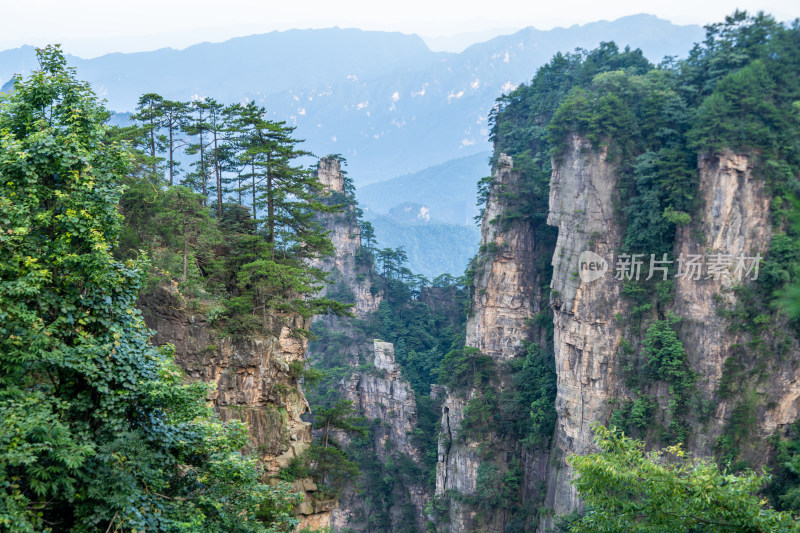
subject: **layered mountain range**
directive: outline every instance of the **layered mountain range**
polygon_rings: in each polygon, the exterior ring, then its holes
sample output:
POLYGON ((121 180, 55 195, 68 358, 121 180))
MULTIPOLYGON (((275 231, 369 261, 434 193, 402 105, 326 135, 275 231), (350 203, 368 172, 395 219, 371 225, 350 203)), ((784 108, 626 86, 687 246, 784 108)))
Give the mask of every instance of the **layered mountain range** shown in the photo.
MULTIPOLYGON (((432 52, 418 35, 365 31, 353 29, 295 30, 242 37, 219 43, 201 43, 182 50, 164 49, 141 53, 111 54, 87 60, 69 55, 68 60, 116 112, 132 112, 140 95, 155 91, 166 98, 187 100, 193 97, 213 96, 224 103, 252 99, 265 106, 276 117, 298 125, 297 135, 308 140, 308 148, 316 154, 341 153, 346 157, 357 185, 389 179, 463 156, 487 151, 488 128, 487 115, 498 95, 529 79, 534 71, 558 51, 568 51, 577 47, 592 48, 602 41, 614 41, 623 46, 641 47, 654 62, 667 55, 683 54, 703 33, 698 26, 677 26, 653 16, 639 15, 616 20, 544 31, 528 28, 469 47, 461 53, 432 52)), ((36 66, 34 49, 28 46, 0 52, 0 86, 14 75, 26 73, 36 66)))
MULTIPOLYGON (((703 34, 699 26, 678 26, 650 15, 637 15, 614 20, 542 31, 531 27, 470 46, 460 53, 433 52, 417 35, 349 29, 295 30, 236 38, 220 43, 201 43, 182 50, 162 49, 149 52, 107 54, 90 60, 68 55, 69 62, 118 115, 113 121, 124 125, 142 93, 156 92, 169 99, 183 100, 211 96, 224 103, 253 100, 266 107, 272 117, 297 126, 296 136, 307 140, 305 148, 320 156, 339 152, 346 157, 357 187, 393 179, 390 185, 364 189, 361 204, 377 227, 380 246, 406 248, 411 268, 432 278, 442 273, 461 274, 479 239, 474 224, 476 183, 489 173, 488 157, 489 115, 497 97, 524 82, 556 52, 595 47, 604 40, 642 48, 651 60, 684 53, 703 34), (423 224, 398 224, 388 211, 407 200, 426 208, 430 216, 423 224)), ((27 46, 0 52, 0 87, 15 74, 25 74, 36 66, 34 48, 27 46)))

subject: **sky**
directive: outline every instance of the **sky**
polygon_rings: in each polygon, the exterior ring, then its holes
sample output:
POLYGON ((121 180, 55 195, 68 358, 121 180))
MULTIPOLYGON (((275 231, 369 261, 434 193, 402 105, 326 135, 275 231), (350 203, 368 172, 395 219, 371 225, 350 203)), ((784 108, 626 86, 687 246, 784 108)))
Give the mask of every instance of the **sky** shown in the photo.
POLYGON ((630 0, 462 0, 455 1, 419 0, 223 0, 126 0, 0 0, 0 50, 30 44, 39 46, 55 42, 62 43, 66 51, 86 58, 117 51, 124 52, 151 50, 167 46, 182 48, 201 41, 221 41, 237 36, 296 28, 355 27, 368 30, 397 31, 420 34, 434 48, 463 47, 464 42, 484 40, 494 35, 530 26, 543 30, 642 13, 653 14, 677 24, 704 24, 720 20, 737 8, 753 11, 765 10, 780 20, 790 20, 800 16, 800 2, 796 0, 743 0, 736 2, 721 0, 678 0, 654 2, 630 0), (465 33, 473 34, 454 39, 441 38, 465 33))

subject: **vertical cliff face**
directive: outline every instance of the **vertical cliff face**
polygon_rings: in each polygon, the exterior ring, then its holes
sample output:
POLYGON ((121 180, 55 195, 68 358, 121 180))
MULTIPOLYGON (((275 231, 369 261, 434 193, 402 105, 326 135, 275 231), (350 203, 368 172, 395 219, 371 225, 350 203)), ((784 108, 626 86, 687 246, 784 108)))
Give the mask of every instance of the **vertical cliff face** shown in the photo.
POLYGON ((340 160, 333 158, 321 158, 317 172, 317 176, 324 189, 323 200, 334 204, 348 203, 347 209, 340 213, 319 214, 318 221, 327 230, 336 251, 332 257, 316 260, 312 265, 329 273, 330 282, 322 289, 322 295, 337 296, 347 293, 354 304, 353 312, 362 320, 367 314, 376 310, 381 300, 380 292, 373 291, 368 269, 358 264, 358 252, 361 246, 361 230, 355 216, 355 206, 345 192, 345 177, 342 172, 340 160))
POLYGON ((512 195, 519 189, 520 173, 514 171, 512 158, 500 154, 492 185, 483 216, 481 228, 481 246, 487 257, 477 268, 474 285, 473 314, 468 318, 466 344, 479 349, 483 353, 499 360, 506 360, 521 352, 523 341, 530 337, 530 328, 527 321, 541 311, 541 274, 536 267, 536 256, 541 248, 535 240, 533 229, 530 224, 520 221, 507 224, 501 222, 503 214, 509 207, 504 195, 512 195))
MULTIPOLYGON (((742 398, 752 394, 756 399, 753 406, 757 413, 751 431, 755 441, 760 441, 798 418, 800 414, 800 369, 790 360, 773 359, 760 379, 739 378, 741 388, 735 398, 720 397, 719 391, 728 359, 752 371, 759 363, 739 348, 752 340, 746 333, 734 330, 724 311, 733 308, 740 299, 733 287, 751 282, 759 273, 752 271, 747 275, 735 273, 738 257, 745 257, 745 271, 753 264, 751 258, 764 256, 768 251, 772 234, 771 199, 763 179, 755 176, 752 163, 746 156, 728 151, 698 158, 702 208, 692 225, 680 228, 676 241, 675 256, 703 255, 709 261, 716 257, 731 263, 730 272, 712 277, 704 275, 699 279, 676 277, 674 312, 685 319, 681 332, 691 366, 701 377, 696 384, 705 396, 715 400, 709 423, 697 425, 698 431, 690 435, 689 448, 695 455, 711 455, 716 441, 742 398)), ((763 464, 765 450, 742 450, 747 458, 755 464, 763 464)), ((769 331, 763 336, 769 338, 783 333, 779 331, 769 331)), ((797 346, 789 348, 796 353, 797 346)))
MULTIPOLYGON (((355 372, 342 383, 344 397, 352 401, 362 416, 372 423, 373 453, 380 463, 384 464, 402 455, 412 461, 417 467, 421 467, 421 452, 411 440, 411 433, 417 426, 417 407, 414 393, 409 384, 401 375, 401 369, 394 359, 394 347, 391 343, 375 340, 371 356, 368 363, 374 366, 374 370, 355 372)), ((369 525, 364 523, 365 512, 363 498, 349 493, 342 501, 339 509, 334 512, 333 525, 336 531, 369 529, 369 525)), ((417 531, 424 531, 426 519, 424 509, 431 495, 423 482, 405 482, 402 487, 396 487, 394 497, 400 502, 407 500, 413 507, 417 531)), ((399 507, 391 511, 391 531, 403 531, 399 524, 403 519, 399 507)))
MULTIPOLYGON (((795 421, 800 413, 800 372, 791 358, 761 362, 744 348, 753 338, 733 325, 726 313, 738 303, 736 285, 748 286, 753 279, 735 274, 736 258, 765 256, 772 236, 771 201, 763 180, 754 177, 750 160, 739 154, 727 152, 698 158, 700 206, 691 224, 678 228, 674 248, 675 263, 668 274, 674 282, 673 300, 660 312, 680 316, 679 335, 685 349, 690 370, 696 374, 694 403, 685 417, 689 428, 687 450, 697 456, 711 456, 735 409, 752 397, 749 447, 743 442, 742 455, 757 466, 767 460, 766 446, 755 446, 774 431, 795 421), (720 393, 729 358, 741 368, 735 396, 720 393), (679 276, 677 257, 703 257, 699 276, 679 276), (723 276, 709 276, 708 266, 719 255, 730 260, 723 276), (710 412, 704 416, 696 411, 701 403, 710 412)), ((572 136, 563 155, 553 161, 548 222, 558 228, 558 241, 554 255, 551 303, 554 314, 554 350, 558 387, 556 406, 558 416, 552 454, 555 459, 547 476, 547 504, 559 515, 581 507, 566 460, 568 455, 592 452, 592 422, 607 424, 615 401, 635 398, 637 393, 627 388, 619 354, 622 338, 632 341, 635 352, 641 353, 643 330, 631 327, 631 304, 622 294, 623 281, 616 279, 614 270, 626 223, 617 193, 618 167, 582 138, 572 136), (581 280, 579 258, 588 250, 607 260, 609 272, 594 281, 581 280)), ((658 403, 657 420, 665 424, 670 394, 665 383, 655 381, 639 391, 658 403)), ((650 445, 663 445, 655 431, 645 435, 650 445)), ((768 341, 773 331, 763 334, 768 341)))
POLYGON ((402 377, 400 366, 395 362, 394 347, 391 343, 375 340, 372 361, 376 372, 362 372, 355 374, 349 379, 345 389, 347 398, 354 401, 362 415, 369 420, 377 419, 392 422, 375 435, 378 457, 385 461, 388 449, 393 449, 419 461, 419 450, 411 443, 409 434, 416 427, 417 411, 414 394, 408 382, 402 377))
POLYGON ((554 162, 551 182, 549 224, 558 227, 558 239, 552 260, 553 270, 551 301, 554 314, 554 351, 557 380, 556 410, 558 415, 554 443, 557 461, 551 468, 548 481, 548 503, 558 515, 578 506, 577 494, 570 482, 571 472, 565 461, 568 454, 588 452, 592 437, 590 426, 595 421, 606 422, 609 412, 609 399, 621 395, 622 388, 614 355, 622 336, 622 324, 614 315, 626 316, 625 302, 620 297, 622 282, 615 279, 611 270, 599 279, 585 284, 579 276, 579 258, 584 251, 591 251, 606 259, 610 266, 612 253, 621 245, 622 227, 616 211, 617 166, 606 159, 606 153, 593 150, 589 142, 573 135, 560 159, 554 162))
MULTIPOLYGON (((475 494, 480 457, 477 449, 480 443, 474 440, 468 440, 461 435, 466 403, 473 397, 472 391, 463 397, 456 396, 447 392, 444 398, 438 448, 435 496, 448 499, 452 492, 470 496, 475 494)), ((474 513, 466 503, 450 498, 447 519, 440 524, 440 530, 447 532, 468 531, 472 530, 471 518, 474 513)))
MULTIPOLYGON (((510 377, 505 373, 503 363, 523 353, 525 340, 544 342, 544 333, 532 325, 531 320, 547 307, 541 294, 545 275, 536 258, 545 248, 536 240, 533 226, 525 220, 503 221, 505 212, 513 207, 508 203, 519 191, 520 173, 514 170, 512 158, 501 154, 498 159, 482 222, 481 252, 476 267, 473 289, 472 313, 467 322, 466 345, 478 349, 483 354, 492 357, 499 369, 497 383, 498 393, 510 386, 510 377)), ((486 460, 478 450, 485 441, 475 440, 463 431, 467 404, 480 392, 474 389, 461 392, 446 391, 443 403, 436 475, 436 496, 449 501, 448 518, 437 525, 440 531, 471 531, 478 527, 491 531, 503 531, 508 517, 498 513, 494 516, 482 517, 480 526, 475 521, 478 514, 474 506, 464 501, 481 495, 476 493, 480 464, 486 460)), ((546 463, 546 454, 529 451, 518 442, 491 437, 499 470, 504 473, 510 460, 522 460, 524 497, 535 501, 546 463)))
MULTIPOLYGON (((352 401, 358 412, 371 425, 372 443, 368 450, 361 450, 361 455, 381 464, 408 460, 420 469, 422 453, 411 440, 410 433, 417 427, 417 407, 414 393, 395 360, 393 344, 369 338, 364 332, 363 325, 378 308, 383 296, 372 284, 377 279, 369 259, 362 256, 361 232, 356 215, 356 207, 346 188, 346 181, 337 158, 321 158, 317 174, 325 189, 323 201, 336 204, 345 203, 348 207, 343 214, 322 214, 317 220, 329 233, 335 248, 335 256, 316 262, 315 266, 329 273, 329 280, 321 293, 353 305, 354 318, 328 316, 316 318, 329 334, 342 335, 348 340, 342 349, 351 368, 338 387, 343 398, 352 401)), ((408 531, 408 527, 425 530, 425 505, 431 496, 424 483, 405 479, 395 483, 385 524, 392 531, 408 531), (414 526, 409 526, 408 509, 412 509, 414 526)), ((331 525, 335 531, 370 531, 371 505, 357 487, 351 487, 340 497, 339 506, 333 513, 331 525)), ((322 354, 313 352, 313 344, 308 356, 321 363, 322 354)), ((341 435, 340 440, 347 442, 347 436, 341 435)), ((371 466, 360 464, 362 470, 371 466)))
MULTIPOLYGON (((274 334, 264 333, 236 339, 219 337, 202 313, 190 311, 175 287, 162 286, 141 298, 140 303, 147 326, 157 331, 152 341, 158 345, 170 343, 175 346, 177 364, 183 368, 188 378, 213 383, 215 387, 210 398, 222 421, 234 419, 245 421, 249 427, 249 443, 245 451, 254 452, 265 465, 269 475, 275 475, 294 458, 303 453, 311 442, 311 425, 300 418, 308 410, 308 403, 289 365, 305 359, 306 339, 293 335, 292 329, 306 327, 301 317, 290 317, 274 334)), ((300 527, 328 527, 335 501, 321 501, 314 498, 316 487, 309 478, 294 482, 293 489, 306 495, 298 509, 302 522, 300 527)))

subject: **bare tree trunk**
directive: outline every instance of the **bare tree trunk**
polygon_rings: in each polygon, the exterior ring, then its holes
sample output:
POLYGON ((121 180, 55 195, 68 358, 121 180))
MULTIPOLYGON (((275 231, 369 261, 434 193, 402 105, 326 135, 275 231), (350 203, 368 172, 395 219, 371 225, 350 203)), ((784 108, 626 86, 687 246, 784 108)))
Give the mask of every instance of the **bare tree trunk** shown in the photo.
MULTIPOLYGON (((206 207, 207 201, 207 183, 205 163, 204 154, 204 138, 203 134, 204 130, 203 130, 202 125, 199 131, 200 139, 200 168, 202 184, 202 205, 206 207)), ((199 118, 202 124, 202 112, 199 118)))
POLYGON ((215 169, 217 192, 217 206, 218 220, 221 220, 222 216, 222 188, 218 154, 217 133, 216 127, 214 133, 214 155, 215 169))
POLYGON ((173 168, 174 162, 173 151, 174 153, 173 138, 173 126, 170 121, 169 130, 169 174, 170 178, 169 180, 170 186, 173 186, 173 179, 174 173, 173 168))
POLYGON ((252 192, 252 202, 253 220, 254 225, 257 219, 256 210, 256 178, 254 166, 254 160, 251 160, 252 192))
POLYGON ((155 133, 155 123, 153 117, 153 113, 154 113, 152 104, 151 102, 150 133, 150 143, 152 162, 152 171, 154 178, 157 172, 156 161, 155 138, 154 131, 155 133))
POLYGON ((181 281, 184 282, 187 280, 188 252, 187 245, 187 229, 186 218, 184 214, 183 225, 183 268, 181 281))
POLYGON ((273 180, 271 175, 268 175, 267 180, 268 208, 268 220, 269 226, 268 243, 274 244, 275 238, 275 230, 274 207, 274 203, 273 180))

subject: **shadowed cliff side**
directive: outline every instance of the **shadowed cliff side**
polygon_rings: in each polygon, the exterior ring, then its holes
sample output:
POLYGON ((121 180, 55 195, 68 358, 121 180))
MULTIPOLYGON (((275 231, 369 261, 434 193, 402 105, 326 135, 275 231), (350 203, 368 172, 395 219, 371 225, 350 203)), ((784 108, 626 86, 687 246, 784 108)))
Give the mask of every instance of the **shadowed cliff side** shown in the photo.
POLYGON ((544 499, 541 487, 548 456, 545 450, 551 430, 545 428, 543 442, 532 443, 528 423, 531 405, 523 399, 526 385, 518 377, 531 365, 544 361, 552 348, 547 328, 541 326, 542 313, 547 311, 544 287, 548 272, 537 256, 551 253, 547 244, 538 240, 535 225, 524 219, 509 220, 505 215, 514 208, 519 192, 521 174, 514 170, 512 158, 501 153, 495 168, 482 221, 481 250, 473 265, 472 306, 466 332, 465 364, 484 365, 487 370, 485 378, 468 377, 462 381, 450 380, 443 403, 435 495, 440 502, 439 530, 453 532, 478 530, 497 532, 522 530, 536 523, 537 507, 544 499), (491 411, 486 422, 481 421, 481 408, 491 411))

